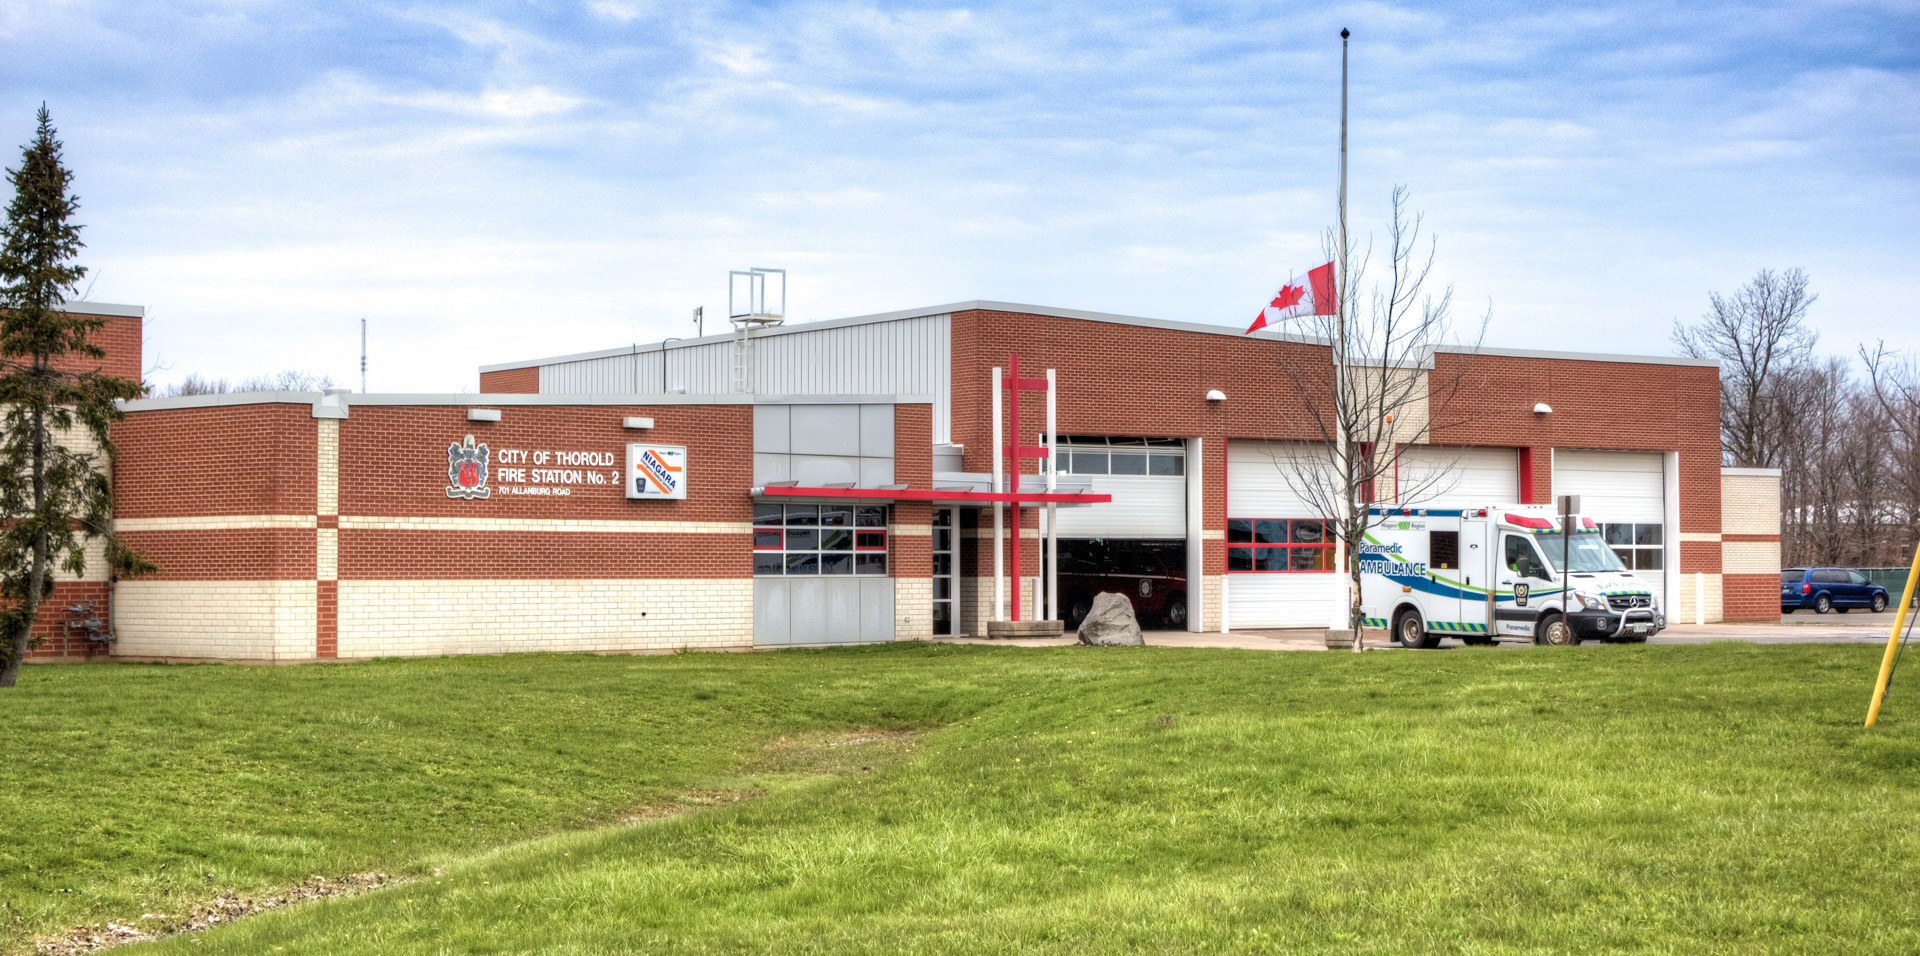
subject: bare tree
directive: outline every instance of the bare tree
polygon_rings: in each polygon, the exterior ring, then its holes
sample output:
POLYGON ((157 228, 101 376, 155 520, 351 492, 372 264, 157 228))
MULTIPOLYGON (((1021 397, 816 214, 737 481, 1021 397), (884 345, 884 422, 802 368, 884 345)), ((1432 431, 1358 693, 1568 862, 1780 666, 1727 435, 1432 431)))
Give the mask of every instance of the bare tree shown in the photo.
POLYGON ((296 370, 285 370, 273 375, 258 376, 233 383, 223 378, 204 378, 196 373, 190 373, 181 381, 157 390, 154 394, 160 397, 171 397, 269 391, 321 391, 334 386, 329 376, 296 370))
POLYGON ((1909 554, 1920 533, 1920 367, 1913 358, 1888 350, 1883 342, 1877 342, 1871 351, 1862 345, 1858 353, 1868 373, 1867 391, 1875 408, 1881 413, 1879 429, 1872 436, 1884 451, 1892 501, 1887 521, 1893 540, 1883 545, 1877 563, 1892 563, 1909 554))
POLYGON ((1471 341, 1462 341, 1454 333, 1450 287, 1433 294, 1428 289, 1437 243, 1421 236, 1423 217, 1407 210, 1407 188, 1393 190, 1386 279, 1369 287, 1363 300, 1355 291, 1365 286, 1366 256, 1357 257, 1339 294, 1344 330, 1337 315, 1301 317, 1299 326, 1313 338, 1329 343, 1332 370, 1282 367, 1317 441, 1285 444, 1276 464, 1296 495, 1318 514, 1329 517, 1329 530, 1343 547, 1347 584, 1346 617, 1356 653, 1362 647, 1361 561, 1371 531, 1387 520, 1373 511, 1382 501, 1415 508, 1450 490, 1457 479, 1452 467, 1404 470, 1398 466, 1411 445, 1426 445, 1435 429, 1463 420, 1455 399, 1460 395, 1467 362, 1452 363, 1452 372, 1436 373, 1433 355, 1442 348, 1469 356, 1479 348, 1490 315, 1482 314, 1471 341), (1343 331, 1345 355, 1336 354, 1343 331))
POLYGON ((1671 340, 1688 357, 1719 359, 1721 366, 1721 421, 1724 458, 1737 467, 1776 467, 1783 442, 1792 432, 1796 413, 1806 408, 1797 395, 1818 336, 1805 322, 1809 307, 1817 300, 1802 269, 1794 268, 1778 274, 1764 268, 1729 298, 1709 292, 1710 310, 1697 325, 1687 326, 1676 322, 1671 340))

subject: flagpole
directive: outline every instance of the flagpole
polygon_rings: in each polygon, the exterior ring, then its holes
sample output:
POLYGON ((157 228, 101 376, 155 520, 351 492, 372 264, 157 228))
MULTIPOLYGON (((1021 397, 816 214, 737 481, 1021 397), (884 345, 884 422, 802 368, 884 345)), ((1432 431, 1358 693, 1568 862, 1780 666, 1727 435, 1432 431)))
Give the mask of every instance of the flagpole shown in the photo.
MULTIPOLYGON (((1346 376, 1347 354, 1346 332, 1347 250, 1346 224, 1347 214, 1348 47, 1350 32, 1344 27, 1340 34, 1342 41, 1338 208, 1336 234, 1338 267, 1334 291, 1336 303, 1334 374, 1336 441, 1336 462, 1340 468, 1342 499, 1351 499, 1353 469, 1348 455, 1346 425, 1342 411, 1346 409, 1346 376)), ((1335 562, 1342 571, 1347 627, 1353 631, 1353 649, 1356 653, 1364 649, 1360 625, 1353 614, 1352 573, 1347 567, 1346 538, 1337 536, 1335 562)), ((1343 500, 1352 534, 1354 503, 1350 500, 1343 500)))

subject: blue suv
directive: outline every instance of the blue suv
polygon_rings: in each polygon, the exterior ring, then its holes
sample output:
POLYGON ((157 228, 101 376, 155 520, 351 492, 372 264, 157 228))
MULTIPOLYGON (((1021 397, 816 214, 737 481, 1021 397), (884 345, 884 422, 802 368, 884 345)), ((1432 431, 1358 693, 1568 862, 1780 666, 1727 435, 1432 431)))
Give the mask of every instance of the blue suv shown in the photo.
POLYGON ((1781 606, 1783 613, 1809 607, 1821 615, 1835 609, 1843 613, 1853 608, 1865 608, 1875 613, 1883 612, 1889 604, 1888 592, 1883 588, 1873 584, 1860 572, 1841 568, 1791 568, 1782 570, 1781 606))

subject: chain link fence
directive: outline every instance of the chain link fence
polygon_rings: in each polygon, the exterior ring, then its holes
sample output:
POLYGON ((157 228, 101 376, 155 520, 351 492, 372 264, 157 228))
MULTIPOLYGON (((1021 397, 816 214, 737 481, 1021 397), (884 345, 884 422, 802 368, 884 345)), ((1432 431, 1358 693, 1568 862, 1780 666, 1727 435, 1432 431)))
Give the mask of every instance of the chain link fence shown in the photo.
MULTIPOLYGON (((1855 568, 1874 584, 1883 587, 1888 593, 1891 600, 1896 600, 1904 591, 1907 577, 1910 569, 1906 567, 1892 567, 1890 568, 1855 568)), ((1916 593, 1914 604, 1920 607, 1920 593, 1916 593)))

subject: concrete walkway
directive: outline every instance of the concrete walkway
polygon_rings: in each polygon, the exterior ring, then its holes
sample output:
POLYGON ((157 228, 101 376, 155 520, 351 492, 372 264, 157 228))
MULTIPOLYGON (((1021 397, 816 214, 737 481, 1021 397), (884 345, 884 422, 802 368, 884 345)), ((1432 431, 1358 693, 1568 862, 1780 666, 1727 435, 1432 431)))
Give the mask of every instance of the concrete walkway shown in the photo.
MULTIPOLYGON (((1895 618, 1891 612, 1875 615, 1860 612, 1844 616, 1829 616, 1814 620, 1797 620, 1791 615, 1780 624, 1762 623, 1674 624, 1650 641, 1655 644, 1702 644, 1718 641, 1740 641, 1758 643, 1883 643, 1895 618)), ((1325 651, 1324 632, 1316 629, 1278 629, 1199 633, 1179 631, 1146 631, 1145 640, 1149 646, 1310 651, 1325 651)), ((1072 633, 1060 637, 1036 639, 995 640, 967 637, 937 639, 944 643, 1031 647, 1058 647, 1077 643, 1072 633)), ((1399 649, 1380 631, 1367 631, 1365 644, 1368 649, 1399 649)), ((1465 647, 1458 639, 1446 638, 1440 645, 1442 649, 1465 647)), ((1527 648, 1528 644, 1503 640, 1501 648, 1527 648)))
MULTIPOLYGON (((1146 631, 1144 637, 1149 646, 1224 648, 1260 650, 1325 650, 1323 632, 1319 630, 1278 630, 1215 632, 1199 633, 1180 631, 1146 631)), ((1077 643, 1076 637, 1070 633, 1058 638, 996 640, 968 637, 938 639, 944 643, 1031 647, 1065 646, 1077 643)))

